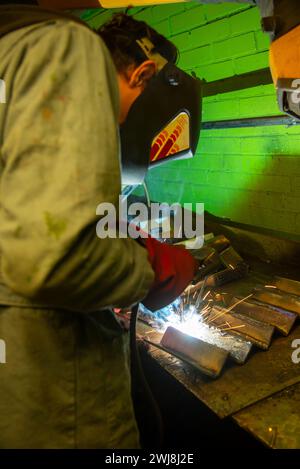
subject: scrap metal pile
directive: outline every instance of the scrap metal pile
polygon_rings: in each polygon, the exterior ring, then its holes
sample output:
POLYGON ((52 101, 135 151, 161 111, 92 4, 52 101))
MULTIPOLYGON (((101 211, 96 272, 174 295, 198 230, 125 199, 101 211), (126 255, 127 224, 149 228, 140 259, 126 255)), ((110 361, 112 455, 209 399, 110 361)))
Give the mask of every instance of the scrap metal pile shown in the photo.
POLYGON ((201 249, 193 254, 201 261, 201 267, 195 283, 190 285, 176 301, 167 307, 153 313, 140 306, 140 319, 145 321, 162 334, 159 342, 146 338, 152 344, 158 346, 197 368, 210 377, 218 377, 228 359, 238 364, 245 364, 252 350, 256 348, 266 350, 270 347, 274 334, 288 335, 300 313, 300 282, 275 276, 266 282, 253 280, 247 265, 224 236, 217 236, 201 249), (238 285, 244 280, 251 286, 246 296, 242 296, 222 291, 221 286, 233 281, 238 285))

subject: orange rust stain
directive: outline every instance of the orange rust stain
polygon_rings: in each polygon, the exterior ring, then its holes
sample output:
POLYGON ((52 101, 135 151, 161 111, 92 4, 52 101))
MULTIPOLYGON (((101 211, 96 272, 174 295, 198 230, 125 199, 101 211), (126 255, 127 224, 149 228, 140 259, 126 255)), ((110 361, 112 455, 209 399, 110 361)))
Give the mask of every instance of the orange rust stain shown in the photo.
POLYGON ((57 96, 57 99, 62 102, 65 103, 67 101, 67 97, 62 95, 58 95, 60 96, 57 96))
POLYGON ((53 112, 50 108, 46 107, 44 109, 43 107, 42 114, 44 119, 46 120, 50 120, 52 118, 53 112))

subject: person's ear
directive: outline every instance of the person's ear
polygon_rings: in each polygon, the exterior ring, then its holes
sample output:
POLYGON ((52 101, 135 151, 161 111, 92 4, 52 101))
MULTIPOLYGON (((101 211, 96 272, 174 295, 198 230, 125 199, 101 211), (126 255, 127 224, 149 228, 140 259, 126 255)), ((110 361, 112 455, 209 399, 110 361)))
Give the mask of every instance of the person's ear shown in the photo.
POLYGON ((146 60, 148 61, 145 61, 136 68, 133 72, 130 78, 129 85, 129 86, 133 88, 137 87, 140 88, 144 88, 147 84, 148 81, 155 75, 157 70, 157 66, 155 62, 151 60, 146 60))

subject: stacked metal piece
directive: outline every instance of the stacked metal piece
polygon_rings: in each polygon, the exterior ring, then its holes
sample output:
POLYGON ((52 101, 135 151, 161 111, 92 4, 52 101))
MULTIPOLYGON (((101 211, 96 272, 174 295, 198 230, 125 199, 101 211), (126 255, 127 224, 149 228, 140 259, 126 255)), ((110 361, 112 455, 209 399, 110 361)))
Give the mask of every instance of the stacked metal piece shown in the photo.
MULTIPOLYGON (((210 377, 218 377, 229 359, 242 366, 248 359, 253 349, 268 350, 275 335, 288 335, 300 314, 300 282, 280 277, 271 278, 267 285, 259 284, 252 279, 252 287, 248 291, 248 295, 244 298, 239 295, 220 292, 218 287, 223 284, 247 275, 248 269, 245 263, 237 253, 226 242, 223 237, 218 237, 217 242, 222 247, 219 251, 213 247, 214 251, 207 251, 203 269, 204 273, 196 285, 192 285, 184 295, 178 313, 183 323, 182 327, 169 324, 159 344, 160 347, 194 366, 210 377), (186 330, 184 322, 186 313, 192 308, 199 322, 192 322, 192 329, 186 330), (207 262, 207 252, 210 259, 207 262)), ((251 273, 248 277, 248 284, 251 284, 251 273)))

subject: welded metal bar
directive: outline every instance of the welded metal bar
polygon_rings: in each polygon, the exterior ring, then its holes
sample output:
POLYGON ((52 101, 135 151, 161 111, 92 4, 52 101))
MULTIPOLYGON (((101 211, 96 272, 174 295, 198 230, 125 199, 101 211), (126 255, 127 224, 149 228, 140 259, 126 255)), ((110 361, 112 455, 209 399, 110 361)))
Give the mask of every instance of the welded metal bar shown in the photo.
POLYGON ((276 277, 274 283, 277 288, 282 291, 288 293, 293 294, 300 297, 300 282, 286 278, 280 277, 276 277))
POLYGON ((269 348, 274 331, 274 327, 260 322, 253 319, 242 316, 237 313, 227 312, 227 310, 219 307, 214 307, 208 318, 208 322, 209 322, 222 330, 238 335, 249 341, 250 341, 258 347, 265 350, 269 348))
POLYGON ((220 375, 222 369, 228 356, 228 352, 215 346, 211 345, 193 337, 187 335, 172 327, 168 327, 161 341, 161 344, 165 350, 170 352, 179 358, 180 358, 194 366, 207 375, 215 378, 220 375))
POLYGON ((280 290, 272 291, 265 289, 258 289, 253 292, 253 298, 260 301, 283 309, 289 311, 296 313, 298 315, 300 315, 300 298, 291 295, 286 293, 281 292, 280 290))
POLYGON ((247 301, 237 304, 236 303, 240 300, 234 297, 229 302, 228 306, 236 305, 232 311, 238 313, 243 316, 274 326, 278 331, 285 335, 288 335, 295 322, 297 315, 294 313, 283 310, 278 308, 265 305, 261 304, 253 303, 247 301))
POLYGON ((229 352, 229 355, 232 360, 239 364, 244 364, 248 358, 253 345, 252 342, 248 341, 243 338, 233 334, 230 334, 230 332, 221 332, 218 328, 207 325, 203 323, 197 334, 201 340, 212 345, 214 345, 229 352))

